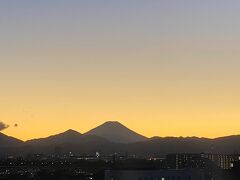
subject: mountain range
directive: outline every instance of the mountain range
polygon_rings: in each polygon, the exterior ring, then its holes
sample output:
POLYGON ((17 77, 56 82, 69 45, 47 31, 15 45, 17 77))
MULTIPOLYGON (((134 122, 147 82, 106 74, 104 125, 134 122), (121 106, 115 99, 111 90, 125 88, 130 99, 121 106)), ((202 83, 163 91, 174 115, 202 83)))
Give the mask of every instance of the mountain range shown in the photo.
POLYGON ((25 142, 9 136, 0 133, 0 156, 9 155, 22 155, 38 153, 53 153, 57 146, 61 149, 62 153, 72 152, 75 154, 93 154, 97 151, 103 154, 110 154, 116 152, 122 154, 128 153, 129 154, 134 154, 140 156, 159 156, 171 153, 224 153, 228 154, 233 153, 240 153, 240 136, 230 136, 211 139, 207 138, 189 137, 156 137, 148 138, 135 132, 118 122, 114 121, 109 121, 83 134, 80 133, 71 129, 59 134, 50 136, 45 138, 34 139, 26 141, 25 142))

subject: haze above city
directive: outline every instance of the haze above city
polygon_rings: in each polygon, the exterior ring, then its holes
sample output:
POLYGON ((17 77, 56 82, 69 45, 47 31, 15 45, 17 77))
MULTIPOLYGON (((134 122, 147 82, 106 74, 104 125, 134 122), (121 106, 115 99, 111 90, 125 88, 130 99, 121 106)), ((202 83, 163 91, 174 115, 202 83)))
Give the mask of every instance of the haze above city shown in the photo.
POLYGON ((24 140, 52 135, 71 129, 83 133, 109 120, 119 121, 131 129, 147 137, 158 136, 181 136, 216 137, 239 134, 240 120, 240 82, 240 60, 240 34, 240 2, 236 0, 227 1, 221 0, 213 0, 191 1, 187 0, 159 1, 132 0, 128 1, 112 1, 108 0, 78 1, 55 0, 27 1, 12 0, 0 2, 0 120, 3 124, 1 133, 24 140))

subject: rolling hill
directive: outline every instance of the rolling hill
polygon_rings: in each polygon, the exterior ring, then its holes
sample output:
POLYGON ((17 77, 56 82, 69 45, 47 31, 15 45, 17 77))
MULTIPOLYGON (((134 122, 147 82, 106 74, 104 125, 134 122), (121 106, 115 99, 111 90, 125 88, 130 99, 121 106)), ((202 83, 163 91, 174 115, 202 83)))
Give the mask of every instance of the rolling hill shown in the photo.
POLYGON ((14 147, 22 145, 24 142, 16 138, 9 136, 6 135, 2 133, 0 133, 0 148, 7 147, 14 147))

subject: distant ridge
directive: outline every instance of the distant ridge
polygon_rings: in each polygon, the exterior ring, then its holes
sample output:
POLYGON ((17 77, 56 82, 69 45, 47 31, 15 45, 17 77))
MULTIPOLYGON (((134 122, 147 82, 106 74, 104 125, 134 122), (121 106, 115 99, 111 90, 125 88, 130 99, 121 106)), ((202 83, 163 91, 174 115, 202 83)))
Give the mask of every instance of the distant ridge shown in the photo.
POLYGON ((131 143, 143 141, 147 140, 148 138, 133 131, 128 128, 120 123, 116 121, 108 121, 103 124, 91 130, 84 134, 90 134, 98 136, 106 139, 112 142, 119 143, 131 143))
POLYGON ((0 133, 0 148, 3 147, 13 147, 18 146, 24 143, 23 142, 23 141, 20 140, 16 138, 9 136, 6 135, 2 133, 0 133))
POLYGON ((82 134, 74 130, 70 129, 62 133, 54 135, 44 138, 35 139, 29 140, 25 142, 26 144, 37 145, 42 145, 40 146, 49 145, 56 145, 66 143, 72 142, 76 143, 81 138, 82 134))

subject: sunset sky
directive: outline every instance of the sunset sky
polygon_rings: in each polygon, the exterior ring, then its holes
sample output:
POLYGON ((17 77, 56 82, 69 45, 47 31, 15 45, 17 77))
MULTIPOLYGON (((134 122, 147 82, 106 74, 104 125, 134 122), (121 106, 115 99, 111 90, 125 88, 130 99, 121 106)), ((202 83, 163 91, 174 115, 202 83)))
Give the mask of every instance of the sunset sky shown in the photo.
POLYGON ((96 126, 108 120, 115 120, 140 133, 149 137, 154 136, 193 136, 216 137, 240 133, 240 0, 234 0, 127 0, 43 0, 39 1, 25 0, 1 0, 0 5, 0 121, 10 126, 1 132, 24 140, 56 134, 71 128, 83 133, 96 126))

